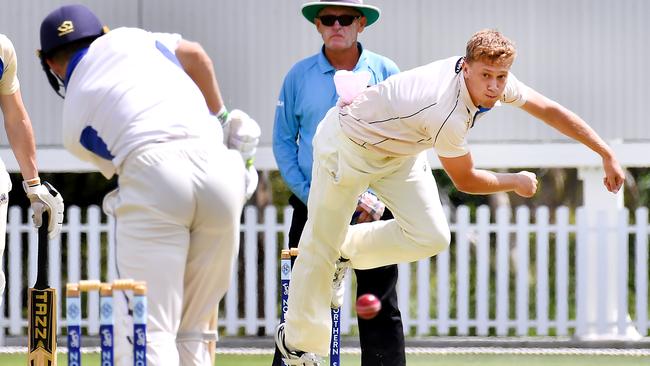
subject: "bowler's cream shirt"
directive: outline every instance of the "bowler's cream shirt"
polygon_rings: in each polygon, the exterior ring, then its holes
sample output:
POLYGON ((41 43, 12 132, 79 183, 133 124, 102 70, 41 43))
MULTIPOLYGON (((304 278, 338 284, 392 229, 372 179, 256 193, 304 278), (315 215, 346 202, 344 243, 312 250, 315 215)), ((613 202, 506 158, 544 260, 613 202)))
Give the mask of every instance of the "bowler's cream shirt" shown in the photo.
MULTIPOLYGON (((466 135, 475 122, 487 109, 482 110, 473 104, 466 86, 461 68, 464 58, 457 56, 438 61, 394 75, 380 83, 367 89, 354 99, 352 103, 340 109, 340 121, 343 132, 354 142, 370 150, 389 156, 404 156, 415 155, 433 146, 438 155, 444 157, 457 157, 467 154, 466 135)), ((513 73, 509 73, 507 83, 500 102, 515 106, 521 106, 525 103, 527 87, 516 79, 513 73)))

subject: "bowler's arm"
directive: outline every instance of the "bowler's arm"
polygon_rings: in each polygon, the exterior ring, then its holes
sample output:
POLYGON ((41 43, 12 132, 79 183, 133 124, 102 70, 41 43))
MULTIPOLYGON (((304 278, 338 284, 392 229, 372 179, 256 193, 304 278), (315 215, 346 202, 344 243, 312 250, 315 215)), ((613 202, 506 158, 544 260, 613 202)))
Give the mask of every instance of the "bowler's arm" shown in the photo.
POLYGON ((516 173, 498 173, 481 169, 475 169, 471 155, 472 154, 468 153, 460 157, 448 158, 438 156, 441 163, 444 169, 458 190, 470 194, 489 194, 499 192, 506 192, 513 191, 519 195, 525 197, 530 197, 534 195, 537 189, 537 180, 534 173, 523 171, 516 173))
POLYGON ((624 173, 617 160, 613 151, 587 123, 576 114, 558 103, 529 88, 527 95, 526 101, 521 108, 533 116, 541 120, 565 135, 573 139, 582 143, 602 157, 602 163, 605 173, 604 184, 609 191, 615 193, 619 190, 623 183, 625 178, 624 173))

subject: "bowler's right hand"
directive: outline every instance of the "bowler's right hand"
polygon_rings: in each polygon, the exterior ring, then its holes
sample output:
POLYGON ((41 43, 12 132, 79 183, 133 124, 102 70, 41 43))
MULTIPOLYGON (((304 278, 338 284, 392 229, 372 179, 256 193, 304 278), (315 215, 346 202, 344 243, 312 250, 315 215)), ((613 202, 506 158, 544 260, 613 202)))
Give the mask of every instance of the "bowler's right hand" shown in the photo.
POLYGON ((531 172, 526 171, 522 171, 515 174, 516 178, 516 182, 515 193, 523 197, 527 198, 531 197, 535 194, 537 190, 538 182, 535 174, 531 172))

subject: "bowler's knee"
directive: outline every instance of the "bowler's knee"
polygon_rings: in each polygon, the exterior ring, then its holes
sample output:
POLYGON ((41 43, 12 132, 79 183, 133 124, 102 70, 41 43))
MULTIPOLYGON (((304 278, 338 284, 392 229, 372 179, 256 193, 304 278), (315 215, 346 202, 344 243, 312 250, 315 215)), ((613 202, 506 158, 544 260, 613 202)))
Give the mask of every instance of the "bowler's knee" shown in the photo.
POLYGON ((425 244, 430 250, 430 256, 433 256, 445 250, 449 247, 451 239, 451 234, 448 224, 442 225, 432 225, 427 231, 427 239, 425 244))

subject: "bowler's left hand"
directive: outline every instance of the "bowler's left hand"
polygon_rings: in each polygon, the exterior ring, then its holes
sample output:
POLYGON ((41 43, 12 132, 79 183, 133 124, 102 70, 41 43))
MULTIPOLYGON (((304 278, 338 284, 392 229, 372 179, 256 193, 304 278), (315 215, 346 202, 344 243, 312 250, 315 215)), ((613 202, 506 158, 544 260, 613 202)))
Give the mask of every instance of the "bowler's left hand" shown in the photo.
POLYGON ((622 186, 625 180, 625 174, 618 162, 614 157, 603 159, 603 168, 605 172, 605 176, 603 180, 605 186, 607 190, 613 193, 617 193, 622 186))

